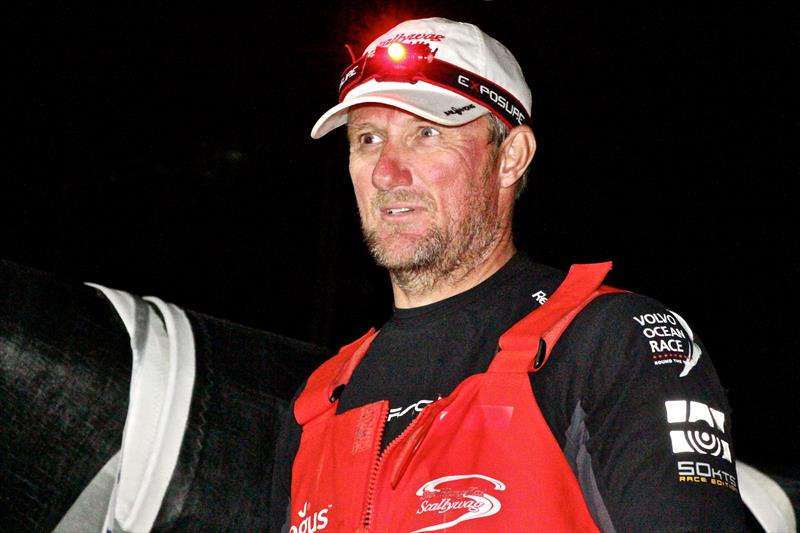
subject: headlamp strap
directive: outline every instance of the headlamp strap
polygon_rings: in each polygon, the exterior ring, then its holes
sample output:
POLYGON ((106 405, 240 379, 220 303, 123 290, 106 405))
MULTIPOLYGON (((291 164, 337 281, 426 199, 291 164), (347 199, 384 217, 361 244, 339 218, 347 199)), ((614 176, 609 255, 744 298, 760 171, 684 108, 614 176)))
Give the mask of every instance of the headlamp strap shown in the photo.
POLYGON ((508 126, 513 127, 530 123, 530 117, 521 103, 512 95, 501 87, 479 75, 433 57, 435 51, 431 52, 427 45, 423 45, 429 53, 425 54, 416 53, 410 54, 405 60, 397 62, 390 60, 385 47, 379 47, 371 54, 364 54, 344 71, 339 84, 339 101, 342 102, 347 94, 355 87, 373 79, 379 82, 394 81, 414 84, 418 81, 423 81, 455 92, 494 111, 508 126))

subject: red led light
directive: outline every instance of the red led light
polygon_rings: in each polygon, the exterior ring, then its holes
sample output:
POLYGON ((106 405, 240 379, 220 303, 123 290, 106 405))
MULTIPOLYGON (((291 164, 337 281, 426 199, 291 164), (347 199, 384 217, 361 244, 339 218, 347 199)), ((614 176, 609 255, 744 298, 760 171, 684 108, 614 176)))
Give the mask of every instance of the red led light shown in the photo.
POLYGON ((435 58, 437 50, 424 43, 410 43, 392 42, 386 46, 378 46, 370 53, 366 53, 352 63, 343 73, 339 83, 339 101, 343 102, 351 89, 370 81, 416 84, 420 81, 450 90, 490 109, 510 127, 529 123, 530 117, 518 99, 498 85, 474 73, 435 58))
POLYGON ((387 50, 387 54, 390 59, 395 62, 399 62, 405 59, 407 55, 407 51, 406 47, 402 44, 398 42, 393 42, 388 46, 387 50))

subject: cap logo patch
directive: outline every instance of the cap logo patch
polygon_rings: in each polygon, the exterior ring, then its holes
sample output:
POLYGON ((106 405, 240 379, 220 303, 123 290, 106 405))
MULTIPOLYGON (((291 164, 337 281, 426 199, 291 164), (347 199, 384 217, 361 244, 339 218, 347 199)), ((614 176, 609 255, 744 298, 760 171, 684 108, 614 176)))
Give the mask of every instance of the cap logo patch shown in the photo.
POLYGON ((393 37, 383 40, 376 44, 376 47, 380 47, 387 46, 393 42, 415 43, 420 42, 440 42, 444 40, 445 36, 441 34, 431 33, 414 33, 408 34, 400 32, 394 35, 393 37))
POLYGON ((469 104, 462 107, 457 108, 453 106, 449 109, 444 111, 444 116, 448 116, 456 114, 460 116, 466 111, 477 108, 474 104, 469 104))

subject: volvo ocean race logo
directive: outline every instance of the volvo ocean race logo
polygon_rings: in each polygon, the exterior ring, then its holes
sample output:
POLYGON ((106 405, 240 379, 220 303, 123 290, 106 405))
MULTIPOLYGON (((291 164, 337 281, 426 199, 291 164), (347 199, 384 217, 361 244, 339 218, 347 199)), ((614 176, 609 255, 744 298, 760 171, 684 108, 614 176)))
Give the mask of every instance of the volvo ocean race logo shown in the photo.
POLYGON ((469 474, 447 476, 436 479, 426 483, 416 491, 416 495, 420 497, 420 505, 416 512, 417 514, 434 513, 441 514, 453 511, 464 511, 458 517, 447 522, 415 530, 410 533, 417 533, 447 529, 465 521, 491 516, 499 512, 501 508, 501 502, 496 498, 476 485, 486 485, 475 481, 464 487, 463 483, 459 484, 462 488, 454 488, 452 484, 458 481, 471 479, 488 481, 488 488, 497 491, 505 491, 506 485, 502 482, 480 474, 469 474))
POLYGON ((658 366, 678 363, 684 365, 678 377, 685 377, 697 364, 702 354, 702 350, 695 340, 693 332, 686 321, 680 315, 668 309, 665 313, 649 313, 631 317, 639 325, 652 355, 653 364, 658 366))

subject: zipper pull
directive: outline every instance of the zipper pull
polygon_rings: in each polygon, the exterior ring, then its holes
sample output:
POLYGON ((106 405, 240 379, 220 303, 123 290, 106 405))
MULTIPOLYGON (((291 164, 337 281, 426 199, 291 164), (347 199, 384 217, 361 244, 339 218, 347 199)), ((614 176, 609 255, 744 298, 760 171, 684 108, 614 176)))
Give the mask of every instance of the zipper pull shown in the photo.
POLYGON ((416 420, 411 423, 417 426, 410 430, 405 441, 396 452, 398 455, 391 473, 390 483, 393 490, 397 485, 409 466, 411 460, 435 421, 443 410, 452 402, 453 396, 450 397, 439 400, 425 407, 416 420))

